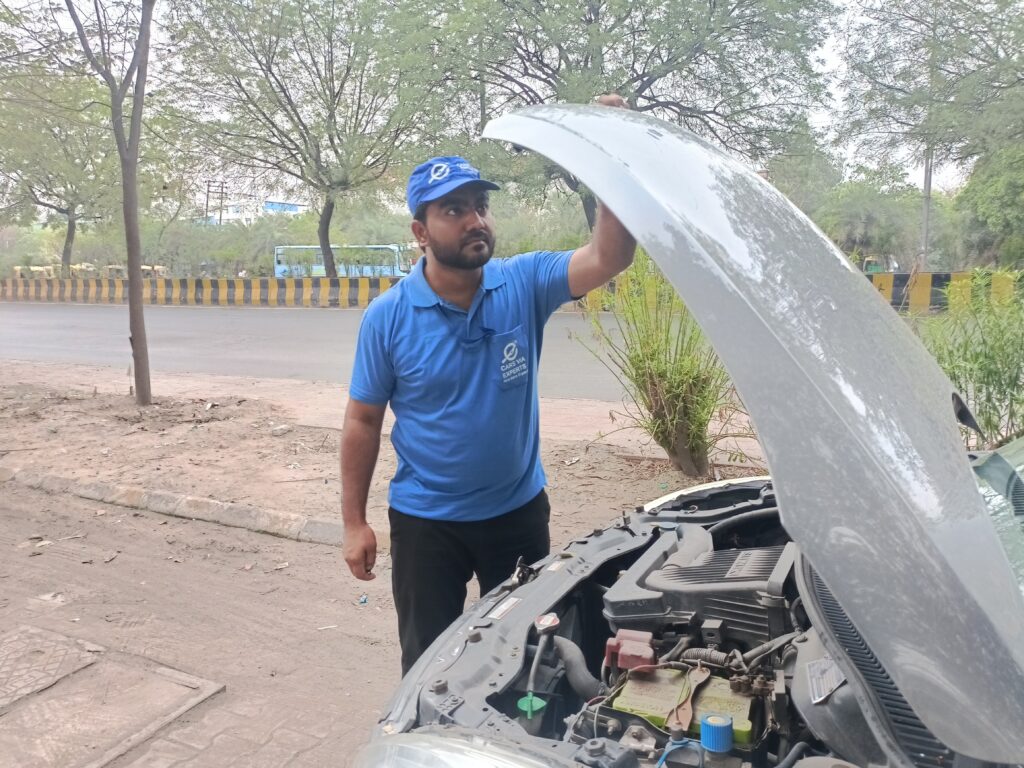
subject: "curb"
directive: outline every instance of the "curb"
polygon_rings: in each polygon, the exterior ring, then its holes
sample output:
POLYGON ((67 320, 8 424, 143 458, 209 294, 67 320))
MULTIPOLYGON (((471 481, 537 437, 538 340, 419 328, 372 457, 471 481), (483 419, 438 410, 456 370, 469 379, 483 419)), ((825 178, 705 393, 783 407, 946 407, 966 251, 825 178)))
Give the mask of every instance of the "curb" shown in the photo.
POLYGON ((9 467, 0 467, 0 483, 10 481, 52 494, 67 493, 89 500, 131 508, 142 509, 159 514, 215 523, 291 539, 302 542, 341 546, 343 539, 343 524, 338 521, 255 507, 249 505, 191 496, 177 493, 90 481, 76 480, 29 470, 19 470, 9 467))

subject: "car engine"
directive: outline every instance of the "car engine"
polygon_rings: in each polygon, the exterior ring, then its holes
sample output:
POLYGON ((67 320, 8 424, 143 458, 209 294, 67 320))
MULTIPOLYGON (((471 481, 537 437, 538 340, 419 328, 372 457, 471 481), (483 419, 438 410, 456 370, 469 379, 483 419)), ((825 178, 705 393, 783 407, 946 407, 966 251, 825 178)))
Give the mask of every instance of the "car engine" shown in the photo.
MULTIPOLYGON (((642 762, 668 766, 697 766, 707 761, 707 750, 694 747, 716 741, 718 766, 771 765, 805 737, 803 725, 793 713, 787 683, 786 662, 796 655, 794 641, 806 625, 794 580, 796 546, 785 539, 774 508, 761 508, 709 526, 683 523, 662 532, 648 549, 602 591, 602 612, 608 628, 597 682, 574 686, 590 698, 567 719, 562 738, 584 744, 597 737, 616 740, 642 762)), ((584 655, 558 649, 565 641, 556 641, 545 665, 545 626, 538 631, 534 690, 525 691, 527 701, 558 693, 557 669, 584 655), (537 679, 548 679, 548 689, 542 693, 537 679)), ((519 721, 534 734, 544 730, 529 705, 519 708, 519 721)))
POLYGON ((615 524, 569 543, 562 551, 533 566, 522 565, 506 584, 480 601, 414 671, 382 723, 383 734, 439 728, 489 736, 530 750, 548 748, 548 756, 596 768, 691 766, 702 768, 844 768, 872 766, 899 768, 999 768, 963 758, 942 745, 918 719, 782 525, 770 481, 759 479, 677 494, 641 507, 615 524))
MULTIPOLYGON (((811 653, 799 660, 798 640, 806 643, 809 624, 798 593, 795 571, 799 553, 780 525, 769 487, 748 489, 724 512, 719 497, 702 515, 699 500, 692 509, 694 522, 676 522, 680 516, 664 514, 665 524, 651 529, 651 541, 640 553, 599 572, 534 622, 521 675, 503 692, 488 700, 531 735, 573 743, 596 751, 601 743, 614 742, 639 765, 698 766, 711 761, 720 766, 774 766, 795 750, 808 751, 817 741, 796 707, 791 690, 797 665, 811 663, 811 653)), ((822 703, 840 685, 819 645, 824 667, 816 694, 822 703)), ((675 511, 667 504, 662 514, 675 511)))
MULTIPOLYGON (((604 615, 615 635, 608 640, 603 664, 609 693, 603 714, 587 712, 573 727, 583 735, 590 725, 624 731, 624 742, 641 755, 652 756, 664 749, 663 736, 668 734, 669 744, 699 741, 706 716, 731 719, 732 762, 737 766, 754 758, 767 730, 789 722, 783 655, 798 634, 793 609, 796 602, 792 574, 797 551, 792 543, 746 548, 714 548, 714 534, 698 524, 682 524, 658 541, 604 593, 604 615)), ((698 765, 700 752, 679 747, 668 752, 663 765, 698 765)))

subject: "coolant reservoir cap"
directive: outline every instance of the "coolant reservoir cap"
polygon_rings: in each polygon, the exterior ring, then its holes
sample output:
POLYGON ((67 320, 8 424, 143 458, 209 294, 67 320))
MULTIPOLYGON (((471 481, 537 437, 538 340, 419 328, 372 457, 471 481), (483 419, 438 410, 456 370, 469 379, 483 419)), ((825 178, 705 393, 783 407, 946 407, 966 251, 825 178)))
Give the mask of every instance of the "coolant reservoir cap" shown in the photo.
POLYGON ((539 616, 534 623, 536 631, 540 634, 552 633, 558 629, 559 623, 559 617, 554 613, 549 613, 539 616))
POLYGON ((733 747, 733 721, 730 716, 715 714, 706 714, 701 719, 700 733, 701 745, 706 751, 717 753, 729 753, 733 747))
POLYGON ((517 706, 519 710, 528 720, 532 720, 535 714, 540 714, 546 705, 546 701, 530 693, 517 701, 517 706))

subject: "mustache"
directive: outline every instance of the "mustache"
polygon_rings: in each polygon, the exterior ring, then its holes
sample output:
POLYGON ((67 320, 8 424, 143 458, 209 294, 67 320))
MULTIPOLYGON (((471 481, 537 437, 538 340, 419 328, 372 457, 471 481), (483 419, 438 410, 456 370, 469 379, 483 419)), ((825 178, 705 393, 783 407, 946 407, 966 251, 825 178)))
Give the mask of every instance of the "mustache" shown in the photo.
POLYGON ((469 234, 461 241, 461 246, 465 246, 471 242, 478 240, 482 240, 489 245, 493 245, 493 237, 485 231, 481 230, 469 234))

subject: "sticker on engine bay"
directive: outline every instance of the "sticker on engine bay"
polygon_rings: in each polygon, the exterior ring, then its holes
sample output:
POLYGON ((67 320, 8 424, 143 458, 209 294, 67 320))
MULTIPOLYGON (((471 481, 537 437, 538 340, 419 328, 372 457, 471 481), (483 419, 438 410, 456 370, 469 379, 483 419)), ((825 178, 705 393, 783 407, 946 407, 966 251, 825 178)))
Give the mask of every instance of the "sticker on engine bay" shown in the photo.
POLYGON ((823 704, 846 680, 845 676, 836 663, 831 657, 826 656, 821 659, 810 662, 806 666, 810 691, 811 699, 814 704, 823 704))
POLYGON ((485 616, 485 618, 498 620, 508 613, 521 599, 516 597, 509 597, 501 603, 485 616))

